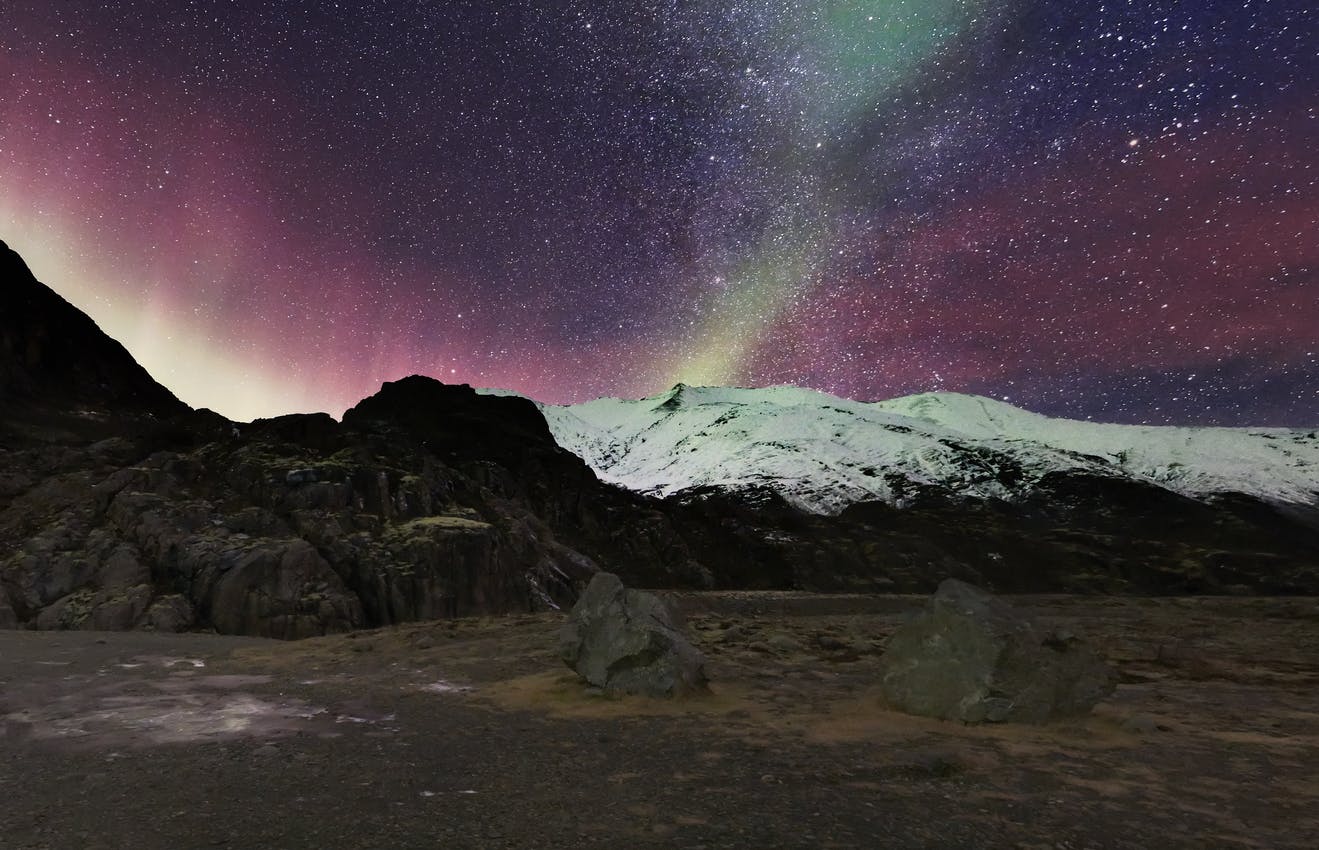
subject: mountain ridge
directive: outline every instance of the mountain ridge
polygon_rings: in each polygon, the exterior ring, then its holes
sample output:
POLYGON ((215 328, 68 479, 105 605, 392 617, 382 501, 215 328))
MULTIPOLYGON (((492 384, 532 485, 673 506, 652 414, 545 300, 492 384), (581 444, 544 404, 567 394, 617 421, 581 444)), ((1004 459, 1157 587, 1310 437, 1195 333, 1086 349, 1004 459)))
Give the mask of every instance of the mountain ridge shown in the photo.
POLYGON ((21 256, 0 239, 0 400, 11 423, 24 413, 42 413, 40 426, 52 427, 51 414, 60 414, 64 425, 77 428, 79 418, 88 422, 87 410, 113 408, 121 420, 126 417, 161 420, 191 413, 192 409, 151 377, 122 344, 105 333, 93 320, 54 291, 37 280, 21 256))
POLYGON ((1234 492, 1280 504, 1319 506, 1319 433, 1313 428, 1124 425, 1047 417, 989 397, 933 391, 876 402, 859 402, 800 387, 696 387, 680 384, 663 393, 639 399, 604 398, 573 405, 539 405, 560 445, 582 457, 602 479, 638 492, 667 497, 712 487, 732 492, 770 486, 799 508, 813 513, 837 514, 850 505, 871 499, 901 506, 906 484, 943 488, 951 496, 1014 501, 1050 472, 1071 472, 1139 480, 1200 500, 1234 492))

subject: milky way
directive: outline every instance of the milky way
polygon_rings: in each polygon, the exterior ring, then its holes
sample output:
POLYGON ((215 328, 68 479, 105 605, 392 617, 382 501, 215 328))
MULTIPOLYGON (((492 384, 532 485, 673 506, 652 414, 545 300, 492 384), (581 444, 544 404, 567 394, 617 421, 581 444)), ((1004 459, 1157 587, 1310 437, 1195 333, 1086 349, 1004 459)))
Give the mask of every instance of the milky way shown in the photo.
POLYGON ((1273 2, 680 2, 61 2, 10 0, 0 18, 0 233, 46 281, 96 319, 185 401, 241 418, 320 408, 336 414, 386 381, 416 372, 561 402, 654 393, 674 383, 797 384, 865 400, 935 389, 985 394, 1050 414, 1133 423, 1319 424, 1319 15, 1308 0, 1273 2))

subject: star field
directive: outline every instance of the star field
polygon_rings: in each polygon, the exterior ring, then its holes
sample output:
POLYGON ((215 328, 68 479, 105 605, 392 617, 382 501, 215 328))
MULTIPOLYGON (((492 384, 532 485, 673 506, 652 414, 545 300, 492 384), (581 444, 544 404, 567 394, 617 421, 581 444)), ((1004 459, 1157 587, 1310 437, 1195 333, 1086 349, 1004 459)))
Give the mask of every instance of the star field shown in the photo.
POLYGON ((515 390, 552 403, 654 393, 676 382, 753 385, 792 383, 865 400, 936 389, 984 394, 1052 415, 1159 424, 1319 424, 1319 13, 1307 1, 1078 3, 975 0, 492 2, 14 2, 0 19, 0 233, 55 289, 88 312, 183 400, 241 419, 318 408, 337 414, 387 381, 412 373, 515 390))

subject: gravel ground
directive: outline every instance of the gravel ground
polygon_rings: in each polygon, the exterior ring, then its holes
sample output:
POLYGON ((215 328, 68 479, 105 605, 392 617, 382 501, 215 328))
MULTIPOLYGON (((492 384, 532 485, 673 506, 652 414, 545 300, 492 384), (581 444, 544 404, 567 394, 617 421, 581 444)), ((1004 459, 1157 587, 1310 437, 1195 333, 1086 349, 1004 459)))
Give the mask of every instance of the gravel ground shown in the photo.
POLYGON ((591 696, 554 658, 555 615, 438 622, 289 643, 204 635, 0 632, 0 848, 117 848, 185 850, 189 848, 764 847, 1314 848, 1319 837, 1319 599, 1149 600, 1043 597, 1016 600, 1038 616, 1092 636, 1121 674, 1119 691, 1090 717, 1039 727, 966 727, 905 716, 883 708, 873 686, 877 659, 912 598, 810 597, 776 594, 680 596, 694 640, 709 654, 714 694, 678 703, 591 696))

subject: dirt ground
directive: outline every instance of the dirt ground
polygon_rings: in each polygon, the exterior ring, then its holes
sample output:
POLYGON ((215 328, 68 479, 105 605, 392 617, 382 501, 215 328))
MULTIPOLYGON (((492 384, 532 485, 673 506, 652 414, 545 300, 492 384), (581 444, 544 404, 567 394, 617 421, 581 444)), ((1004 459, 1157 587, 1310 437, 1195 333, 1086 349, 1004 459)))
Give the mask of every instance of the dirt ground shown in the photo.
POLYGON ((0 632, 0 849, 131 848, 138 850, 206 848, 731 847, 1315 848, 1319 834, 1319 599, 1139 599, 1034 597, 1013 600, 1045 621, 1064 623, 1095 641, 1119 671, 1121 685, 1091 717, 1037 727, 971 727, 910 717, 883 708, 873 683, 885 640, 918 598, 709 594, 677 596, 695 641, 709 655, 713 694, 680 703, 592 696, 554 657, 559 614, 438 622, 289 643, 203 635, 0 632))

